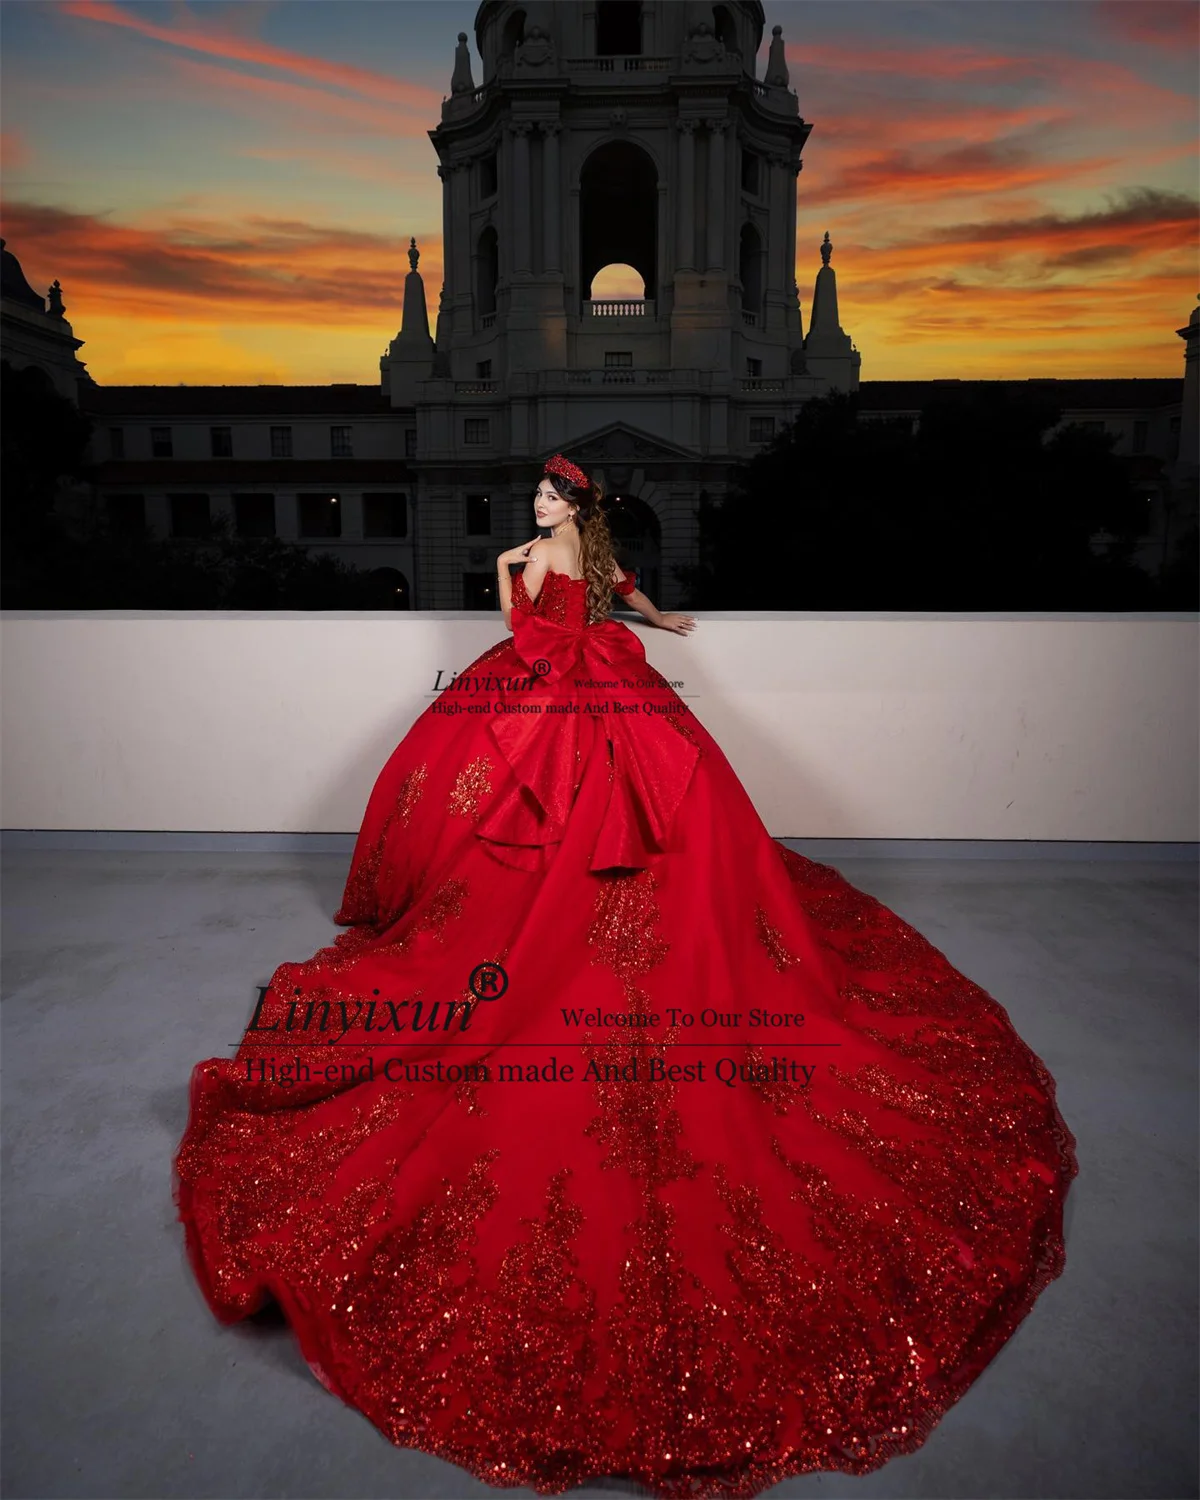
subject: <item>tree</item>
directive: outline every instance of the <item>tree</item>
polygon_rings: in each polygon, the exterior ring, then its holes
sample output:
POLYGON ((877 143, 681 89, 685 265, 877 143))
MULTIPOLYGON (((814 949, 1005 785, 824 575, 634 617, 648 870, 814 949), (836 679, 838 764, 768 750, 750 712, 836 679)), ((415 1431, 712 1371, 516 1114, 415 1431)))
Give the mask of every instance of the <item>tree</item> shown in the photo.
POLYGON ((1039 391, 1015 391, 1001 385, 993 391, 949 390, 930 396, 917 421, 859 419, 857 394, 837 392, 809 401, 768 447, 736 470, 728 499, 703 507, 700 566, 684 575, 691 607, 724 608, 966 610, 1120 609, 1157 607, 1163 588, 1131 561, 1144 510, 1109 437, 1077 426, 1058 427, 1062 411, 1039 391), (1106 555, 1097 557, 1091 540, 1101 529, 1115 538, 1106 555))

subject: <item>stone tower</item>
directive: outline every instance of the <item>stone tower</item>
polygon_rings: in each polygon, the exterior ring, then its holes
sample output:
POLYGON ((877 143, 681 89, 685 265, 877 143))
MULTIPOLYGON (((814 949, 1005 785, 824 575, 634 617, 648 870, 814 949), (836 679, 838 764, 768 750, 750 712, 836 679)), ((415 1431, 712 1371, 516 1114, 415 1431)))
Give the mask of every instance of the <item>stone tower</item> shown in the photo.
POLYGON ((858 387, 859 354, 838 324, 832 268, 817 275, 822 317, 808 354, 795 275, 796 179, 810 130, 790 84, 780 26, 775 26, 762 80, 755 77, 765 18, 760 0, 705 4, 671 0, 483 0, 474 31, 482 76, 476 84, 465 32, 459 35, 449 95, 432 138, 443 188, 443 278, 434 345, 414 287, 406 286, 404 327, 381 362, 382 383, 394 407, 415 409, 422 557, 417 595, 424 607, 462 607, 465 567, 533 534, 529 498, 545 458, 559 449, 604 481, 625 564, 639 569, 642 586, 665 608, 680 598, 673 568, 696 560, 696 510, 702 490, 718 499, 733 464, 749 457, 814 394, 858 387), (490 516, 497 546, 473 546, 463 511, 490 516), (622 267, 629 294, 597 296, 593 284, 605 267, 622 267))

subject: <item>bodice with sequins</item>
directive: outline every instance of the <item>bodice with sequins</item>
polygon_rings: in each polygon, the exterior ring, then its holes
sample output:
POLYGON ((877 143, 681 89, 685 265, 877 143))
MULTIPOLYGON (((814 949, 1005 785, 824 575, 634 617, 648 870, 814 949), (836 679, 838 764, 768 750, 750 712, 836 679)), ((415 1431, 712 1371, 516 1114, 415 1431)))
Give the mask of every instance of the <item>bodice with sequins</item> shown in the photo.
MULTIPOLYGON (((525 612, 538 615, 568 629, 583 629, 587 623, 587 578, 575 579, 550 569, 546 575, 536 600, 531 598, 525 586, 523 573, 518 574, 514 580, 512 590, 512 606, 525 612)), ((623 594, 632 593, 634 582, 630 574, 621 585, 614 585, 614 591, 623 594)))

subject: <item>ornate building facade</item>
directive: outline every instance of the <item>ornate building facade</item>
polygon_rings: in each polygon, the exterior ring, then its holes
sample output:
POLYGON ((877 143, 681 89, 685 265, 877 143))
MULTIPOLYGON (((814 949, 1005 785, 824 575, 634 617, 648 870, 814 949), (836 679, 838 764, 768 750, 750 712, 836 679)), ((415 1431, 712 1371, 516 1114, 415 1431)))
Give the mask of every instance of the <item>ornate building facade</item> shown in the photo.
MULTIPOLYGON (((57 280, 44 300, 28 285, 14 256, 4 250, 4 359, 39 366, 92 416, 97 501, 120 526, 195 540, 220 513, 241 536, 281 536, 378 575, 381 597, 397 608, 495 608, 495 554, 533 534, 531 496, 546 456, 560 448, 604 481, 621 562, 665 609, 688 603, 674 570, 697 561, 699 504, 727 492, 732 470, 793 420, 804 401, 835 388, 858 392, 862 416, 916 415, 933 381, 860 381, 860 355, 840 323, 831 239, 826 233, 806 318, 795 279, 797 178, 811 127, 790 87, 781 28, 774 27, 762 80, 756 76, 765 20, 760 0, 707 4, 678 0, 483 0, 474 25, 482 80, 476 84, 465 33, 460 34, 442 120, 430 133, 442 182, 444 275, 433 338, 415 238, 410 241, 401 328, 381 357, 378 385, 97 386, 79 360, 57 280), (596 296, 596 279, 613 266, 641 285, 631 296, 596 296)), ((1065 421, 1089 421, 1113 434, 1147 493, 1146 565, 1153 568, 1171 529, 1169 473, 1196 449, 1195 417, 1180 432, 1182 379, 1042 381, 1061 395, 1065 421)), ((1188 379, 1195 390, 1196 315, 1184 330, 1188 379)))
MULTIPOLYGON (((838 322, 836 286, 827 236, 807 338, 795 279, 796 181, 809 132, 789 83, 780 26, 774 29, 763 81, 754 76, 765 20, 759 0, 693 6, 673 0, 530 0, 523 5, 484 0, 474 26, 483 79, 475 82, 465 33, 461 33, 441 124, 431 132, 443 187, 444 270, 435 341, 429 333, 414 243, 401 330, 381 362, 382 385, 395 409, 415 412, 420 477, 418 597, 432 607, 460 605, 473 558, 490 550, 483 520, 504 537, 522 537, 529 529, 529 497, 544 457, 561 448, 604 482, 625 555, 654 597, 677 604, 674 568, 696 559, 696 513, 702 490, 720 497, 730 469, 793 417, 801 402, 832 387, 856 388, 860 357, 838 322), (595 278, 612 265, 637 274, 640 295, 596 296, 595 278), (487 494, 487 507, 467 504, 468 493, 487 494)), ((490 557, 479 577, 477 603, 492 589, 490 557)))

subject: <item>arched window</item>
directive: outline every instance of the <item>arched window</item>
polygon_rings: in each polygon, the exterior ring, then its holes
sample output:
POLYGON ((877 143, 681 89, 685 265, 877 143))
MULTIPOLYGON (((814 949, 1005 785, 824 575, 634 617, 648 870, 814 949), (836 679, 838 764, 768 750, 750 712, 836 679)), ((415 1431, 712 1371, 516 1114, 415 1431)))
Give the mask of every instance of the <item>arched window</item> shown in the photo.
POLYGON ((580 284, 585 301, 593 298, 592 280, 602 268, 616 264, 632 267, 641 277, 647 299, 656 297, 657 256, 658 174, 654 161, 643 147, 628 141, 612 141, 598 147, 585 161, 580 176, 580 284))
POLYGON ((762 239, 756 227, 748 222, 742 225, 739 244, 739 276, 742 286, 742 308, 744 312, 754 314, 756 318, 761 315, 763 292, 763 274, 764 252, 762 239))
POLYGON ((640 55, 642 51, 642 6, 639 0, 597 0, 595 15, 596 37, 596 56, 640 55))
POLYGON ((506 18, 500 38, 496 72, 505 75, 511 72, 516 47, 524 43, 526 14, 523 9, 516 9, 506 18))
POLYGON ((741 48, 739 41, 736 19, 727 5, 715 5, 713 9, 714 36, 728 51, 740 54, 741 48))
POLYGON ((495 226, 488 224, 481 232, 478 240, 476 259, 476 304, 478 316, 483 317, 495 313, 497 308, 497 290, 499 271, 498 238, 495 226))
POLYGON ((409 584, 403 573, 392 567, 383 566, 372 569, 369 574, 368 599, 365 608, 376 610, 408 610, 411 606, 409 584))

